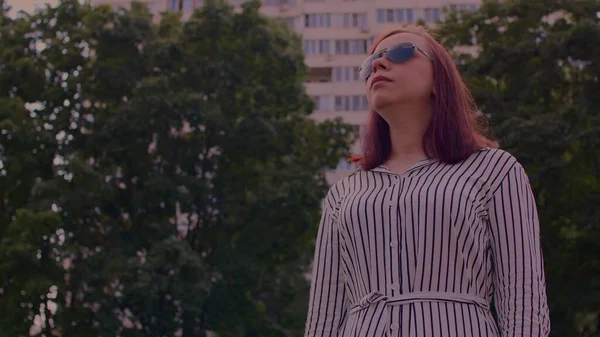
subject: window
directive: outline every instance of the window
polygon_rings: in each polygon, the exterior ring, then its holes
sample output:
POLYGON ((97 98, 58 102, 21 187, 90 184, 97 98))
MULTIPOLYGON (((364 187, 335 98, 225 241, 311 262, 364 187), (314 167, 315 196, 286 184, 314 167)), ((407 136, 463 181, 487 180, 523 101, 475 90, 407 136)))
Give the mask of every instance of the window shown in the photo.
POLYGON ((326 13, 328 14, 306 14, 305 17, 305 27, 331 27, 331 14, 326 13))
POLYGON ((347 14, 343 14, 342 17, 342 27, 350 27, 351 25, 351 19, 349 15, 347 14))
POLYGON ((356 81, 360 81, 359 72, 359 67, 334 67, 332 70, 332 82, 337 82, 356 81))
POLYGON ((151 15, 152 13, 152 15, 156 14, 156 4, 155 2, 151 2, 149 3, 148 4, 148 9, 151 15))
POLYGON ((440 9, 438 8, 425 8, 424 13, 424 20, 428 22, 435 22, 440 20, 440 9))
POLYGON ((393 23, 395 21, 394 18, 394 11, 393 9, 389 9, 387 10, 386 11, 386 22, 391 23, 393 23))
POLYGON ((431 8, 425 8, 424 11, 424 20, 428 22, 431 22, 432 17, 431 8))
POLYGON ((305 17, 305 22, 304 26, 307 27, 315 27, 316 25, 316 14, 306 14, 305 17))
POLYGON ((351 96, 335 96, 334 105, 335 103, 335 111, 365 111, 369 109, 367 98, 365 95, 353 95, 351 96))
POLYGON ((303 40, 303 49, 305 54, 308 55, 331 54, 330 40, 303 40))
POLYGON ((319 14, 318 17, 318 26, 321 27, 330 27, 331 25, 331 15, 329 14, 319 14))
POLYGON ((341 55, 353 55, 366 54, 369 44, 369 40, 365 39, 354 39, 350 40, 335 40, 335 53, 341 55))
POLYGON ((314 96, 312 97, 315 103, 316 110, 319 111, 331 111, 331 97, 329 96, 314 96))
POLYGON ((404 22, 405 18, 404 17, 404 9, 396 9, 395 12, 395 18, 397 22, 404 22))
POLYGON ((183 7, 184 12, 191 12, 193 9, 193 0, 184 0, 183 7))
POLYGON ((335 43, 335 53, 338 54, 350 54, 349 40, 336 40, 335 43))
POLYGON ((171 0, 170 3, 170 10, 175 11, 179 11, 180 9, 180 1, 178 0, 171 0))
POLYGON ((351 41, 351 53, 354 54, 366 54, 367 52, 368 47, 367 40, 362 39, 364 40, 359 40, 351 41))
MULTIPOLYGON (((452 11, 477 11, 479 7, 477 4, 466 4, 464 3, 456 4, 457 3, 449 5, 449 10, 452 11)), ((460 13, 458 15, 460 18, 460 13)))
POLYGON ((348 13, 344 14, 341 14, 341 26, 345 28, 363 28, 367 26, 367 18, 366 13, 348 13))
POLYGON ((384 23, 385 21, 385 11, 382 9, 378 9, 377 12, 377 21, 380 23, 384 23))
POLYGON ((414 22, 413 13, 413 9, 406 9, 406 22, 408 23, 412 23, 414 22))
POLYGON ((306 55, 316 55, 317 53, 317 46, 316 41, 312 40, 304 40, 303 43, 303 50, 306 55))
POLYGON ((270 6, 289 5, 293 5, 295 2, 295 0, 263 0, 262 2, 264 6, 270 6))
POLYGON ((322 54, 331 54, 330 44, 330 40, 319 40, 319 53, 322 54))
POLYGON ((413 23, 413 9, 409 8, 399 8, 397 9, 377 9, 377 21, 380 23, 413 23))
POLYGON ((353 26, 356 27, 363 28, 367 27, 367 17, 366 13, 355 13, 357 14, 353 14, 353 26))

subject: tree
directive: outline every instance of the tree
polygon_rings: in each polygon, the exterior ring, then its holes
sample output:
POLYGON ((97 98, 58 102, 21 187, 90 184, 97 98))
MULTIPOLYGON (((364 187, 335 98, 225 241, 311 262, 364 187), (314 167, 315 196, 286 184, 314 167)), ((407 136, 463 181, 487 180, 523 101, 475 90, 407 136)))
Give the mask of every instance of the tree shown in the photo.
POLYGON ((482 110, 491 116, 494 132, 503 147, 515 155, 526 167, 536 195, 542 228, 542 235, 553 336, 578 336, 582 328, 582 317, 600 311, 600 266, 598 258, 600 250, 600 112, 599 80, 600 64, 596 56, 600 50, 600 25, 598 13, 600 9, 596 1, 515 0, 511 1, 492 1, 486 1, 477 12, 448 13, 449 18, 436 30, 441 40, 449 48, 474 45, 475 54, 457 52, 456 59, 482 110))
POLYGON ((67 336, 172 336, 175 331, 185 336, 200 336, 210 329, 222 336, 290 336, 302 334, 308 284, 304 276, 312 255, 320 202, 327 189, 323 169, 334 166, 347 152, 353 136, 351 128, 338 120, 317 124, 307 118, 314 105, 304 91, 303 78, 306 72, 299 37, 280 24, 260 15, 258 2, 246 3, 239 14, 224 3, 210 1, 183 24, 175 13, 165 13, 156 26, 147 8, 135 2, 130 10, 113 11, 108 7, 94 8, 74 0, 64 0, 55 8, 48 8, 34 15, 12 20, 3 12, 1 27, 0 78, 0 190, 0 255, 0 305, 7 314, 0 317, 0 328, 10 336, 25 335, 33 324, 32 333, 67 336))
POLYGON ((3 317, 0 331, 8 336, 18 336, 28 332, 32 322, 48 325, 56 289, 64 289, 64 272, 57 260, 61 255, 53 249, 62 242, 65 233, 60 231, 61 218, 56 204, 38 198, 40 182, 51 181, 58 175, 53 164, 54 157, 66 151, 56 137, 63 130, 69 130, 68 104, 75 103, 75 82, 62 76, 76 72, 83 60, 77 46, 81 29, 67 23, 79 14, 67 6, 49 10, 45 15, 23 16, 11 20, 8 15, 10 8, 1 0, 0 47, 0 146, 0 266, 0 305, 7 314, 3 317))

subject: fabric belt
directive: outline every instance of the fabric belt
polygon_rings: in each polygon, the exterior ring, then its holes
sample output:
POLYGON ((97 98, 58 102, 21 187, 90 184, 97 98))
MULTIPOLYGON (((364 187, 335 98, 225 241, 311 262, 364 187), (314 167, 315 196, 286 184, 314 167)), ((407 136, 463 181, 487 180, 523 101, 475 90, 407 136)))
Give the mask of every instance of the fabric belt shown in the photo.
POLYGON ((430 291, 405 293, 397 296, 389 297, 384 295, 378 291, 373 291, 362 298, 350 308, 349 313, 353 313, 367 308, 372 305, 383 301, 386 305, 393 306, 399 306, 411 303, 426 302, 446 302, 472 304, 480 307, 485 310, 490 310, 489 303, 481 297, 473 295, 459 293, 430 291))
POLYGON ((429 291, 421 292, 412 292, 391 297, 386 296, 378 291, 374 291, 363 297, 356 303, 349 308, 349 315, 355 314, 360 315, 354 319, 369 323, 361 324, 354 333, 360 336, 391 336, 392 331, 399 328, 398 323, 390 324, 389 316, 389 306, 401 306, 406 304, 422 302, 441 302, 462 303, 475 305, 489 312, 490 306, 486 300, 478 296, 459 293, 429 291), (371 322, 381 322, 375 327, 371 326, 371 322), (383 322, 379 319, 384 318, 383 322))

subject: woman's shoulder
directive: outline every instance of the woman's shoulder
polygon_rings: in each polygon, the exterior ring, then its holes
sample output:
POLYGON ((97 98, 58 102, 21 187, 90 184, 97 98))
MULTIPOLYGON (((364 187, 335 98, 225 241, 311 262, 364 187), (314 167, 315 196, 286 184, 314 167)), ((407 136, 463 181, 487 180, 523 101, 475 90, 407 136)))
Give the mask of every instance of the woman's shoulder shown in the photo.
POLYGON ((357 164, 353 171, 352 171, 342 178, 331 184, 327 194, 325 200, 331 204, 336 204, 348 194, 348 192, 351 188, 352 181, 354 176, 362 171, 361 167, 357 164))
POLYGON ((499 148, 495 148, 485 147, 474 153, 468 158, 472 160, 489 163, 493 165, 499 165, 497 164, 513 166, 519 164, 518 159, 509 152, 505 150, 499 148))
POLYGON ((502 181, 513 169, 523 169, 522 165, 514 155, 507 151, 499 148, 482 148, 465 160, 464 164, 478 167, 477 173, 492 186, 496 185, 502 181))

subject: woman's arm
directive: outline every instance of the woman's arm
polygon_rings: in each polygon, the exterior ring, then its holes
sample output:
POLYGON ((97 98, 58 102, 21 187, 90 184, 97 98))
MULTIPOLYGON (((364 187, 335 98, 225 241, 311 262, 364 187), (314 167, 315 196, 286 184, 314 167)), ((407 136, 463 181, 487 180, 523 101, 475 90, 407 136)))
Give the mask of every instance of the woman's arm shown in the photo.
POLYGON ((339 326, 346 312, 345 289, 343 280, 341 276, 341 261, 338 243, 339 239, 336 222, 333 213, 332 198, 326 198, 323 204, 321 219, 317 236, 314 257, 308 314, 305 329, 305 337, 338 337, 339 326))
POLYGON ((549 310, 547 305, 545 277, 540 239, 540 228, 536 204, 528 178, 522 166, 517 161, 494 192, 492 198, 488 204, 488 213, 493 237, 492 245, 494 260, 494 296, 498 317, 498 323, 502 337, 510 337, 549 336, 550 330, 549 310))

